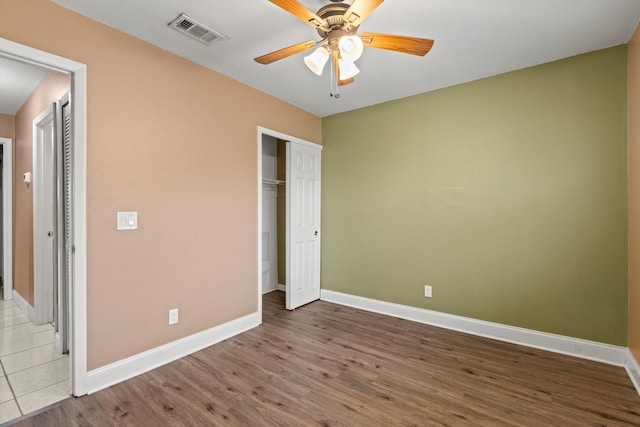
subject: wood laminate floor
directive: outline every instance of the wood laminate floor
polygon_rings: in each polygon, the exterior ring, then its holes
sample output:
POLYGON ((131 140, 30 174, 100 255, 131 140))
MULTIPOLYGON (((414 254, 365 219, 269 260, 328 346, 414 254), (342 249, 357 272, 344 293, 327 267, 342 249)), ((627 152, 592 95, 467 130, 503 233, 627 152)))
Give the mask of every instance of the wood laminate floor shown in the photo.
POLYGON ((255 329, 125 382, 85 397, 67 400, 58 406, 19 422, 20 426, 408 426, 640 426, 640 398, 622 368, 473 336, 319 301, 291 312, 284 310, 284 293, 275 292, 264 296, 264 323, 255 329))

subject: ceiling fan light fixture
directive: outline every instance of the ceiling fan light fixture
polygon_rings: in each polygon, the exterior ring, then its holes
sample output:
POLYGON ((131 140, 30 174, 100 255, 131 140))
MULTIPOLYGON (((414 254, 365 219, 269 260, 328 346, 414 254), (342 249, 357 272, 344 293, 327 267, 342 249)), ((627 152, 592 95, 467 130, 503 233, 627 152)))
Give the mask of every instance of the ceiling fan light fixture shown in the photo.
POLYGON ((329 58, 329 53, 325 47, 320 47, 312 53, 304 58, 304 61, 308 68, 314 73, 320 76, 322 73, 324 67, 329 58))
POLYGON ((348 80, 356 75, 361 71, 357 67, 354 62, 348 61, 344 59, 339 59, 338 63, 339 67, 339 71, 338 75, 340 80, 348 80))
POLYGON ((354 35, 344 36, 339 39, 338 46, 342 58, 347 61, 354 62, 360 58, 363 52, 364 48, 362 39, 358 36, 354 35))

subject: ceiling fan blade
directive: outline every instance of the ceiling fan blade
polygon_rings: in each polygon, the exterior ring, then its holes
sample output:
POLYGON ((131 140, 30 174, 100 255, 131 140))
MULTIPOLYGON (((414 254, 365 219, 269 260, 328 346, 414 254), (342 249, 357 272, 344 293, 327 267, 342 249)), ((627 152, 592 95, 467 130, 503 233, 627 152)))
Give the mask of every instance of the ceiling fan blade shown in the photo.
POLYGON ((333 67, 335 72, 338 77, 338 86, 343 86, 354 82, 355 81, 353 77, 348 79, 342 80, 340 80, 339 75, 339 64, 338 66, 339 55, 337 50, 336 50, 332 52, 333 67))
POLYGON ((316 28, 321 27, 327 28, 329 26, 327 21, 317 15, 296 0, 268 0, 272 3, 278 6, 297 17, 306 23, 316 28))
POLYGON ((364 19, 385 0, 355 0, 346 12, 344 16, 344 22, 355 26, 359 26, 364 19))
POLYGON ((300 43, 263 55, 259 57, 254 58, 255 61, 261 64, 269 64, 292 55, 299 53, 312 48, 316 45, 316 42, 312 40, 300 43))
POLYGON ((389 50, 416 55, 423 56, 430 51, 434 43, 434 40, 419 38, 371 33, 363 33, 359 35, 365 46, 389 50))

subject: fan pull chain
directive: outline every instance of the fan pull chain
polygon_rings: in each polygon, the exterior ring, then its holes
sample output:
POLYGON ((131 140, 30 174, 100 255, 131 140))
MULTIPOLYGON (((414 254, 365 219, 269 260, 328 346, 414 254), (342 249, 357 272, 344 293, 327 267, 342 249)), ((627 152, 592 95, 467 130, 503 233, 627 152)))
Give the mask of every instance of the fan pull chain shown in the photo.
POLYGON ((332 60, 331 70, 330 83, 330 97, 337 99, 341 96, 338 92, 337 72, 338 71, 334 69, 334 65, 332 60), (333 90, 335 86, 335 93, 333 90), (334 80, 334 75, 336 75, 335 79, 334 80), (335 81, 335 85, 334 87, 334 83, 335 81))

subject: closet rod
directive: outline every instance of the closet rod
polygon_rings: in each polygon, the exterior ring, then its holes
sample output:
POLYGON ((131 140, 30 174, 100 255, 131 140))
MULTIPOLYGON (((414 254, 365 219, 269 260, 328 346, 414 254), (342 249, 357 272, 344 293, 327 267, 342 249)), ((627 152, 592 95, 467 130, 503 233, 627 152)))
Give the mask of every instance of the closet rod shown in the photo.
POLYGON ((282 180, 271 179, 263 178, 262 181, 263 183, 279 185, 286 185, 286 181, 282 180))

